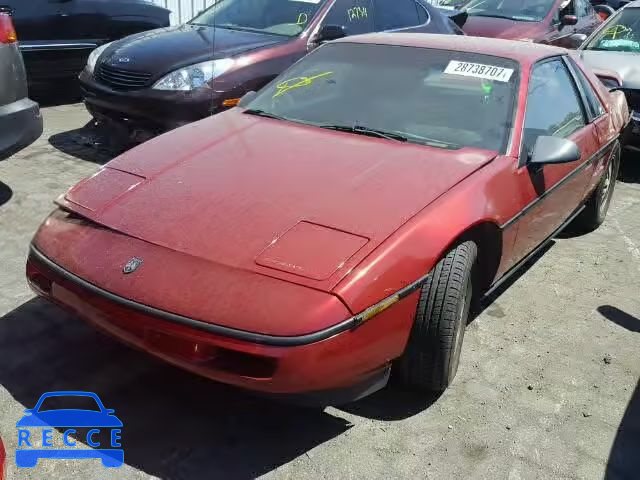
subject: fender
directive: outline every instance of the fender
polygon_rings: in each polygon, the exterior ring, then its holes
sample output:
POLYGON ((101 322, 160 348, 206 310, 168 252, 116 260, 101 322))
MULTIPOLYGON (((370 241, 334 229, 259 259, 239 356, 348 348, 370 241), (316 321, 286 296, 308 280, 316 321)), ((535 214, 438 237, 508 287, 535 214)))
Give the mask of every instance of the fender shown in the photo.
MULTIPOLYGON (((332 292, 339 296, 352 311, 361 311, 413 283, 427 274, 452 246, 470 230, 483 223, 489 223, 499 228, 519 213, 519 191, 512 174, 517 167, 517 158, 500 156, 468 177, 425 208, 387 239, 342 281, 332 292)), ((516 228, 503 229, 503 249, 500 263, 504 264, 510 255, 516 228)))

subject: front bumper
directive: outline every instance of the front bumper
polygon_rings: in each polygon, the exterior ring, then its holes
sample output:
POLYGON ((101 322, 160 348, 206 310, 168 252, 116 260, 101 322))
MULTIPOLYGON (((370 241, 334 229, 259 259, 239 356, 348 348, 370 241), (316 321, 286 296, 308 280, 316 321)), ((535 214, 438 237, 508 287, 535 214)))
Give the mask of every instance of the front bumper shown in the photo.
POLYGON ((4 158, 27 146, 40 137, 43 131, 43 121, 38 104, 26 98, 4 106, 0 107, 0 159, 4 158))
POLYGON ((120 91, 114 90, 96 81, 93 77, 84 70, 79 77, 82 94, 86 108, 98 120, 108 120, 157 133, 161 133, 199 120, 223 110, 218 92, 205 89, 200 91, 190 92, 172 92, 155 90, 148 88, 138 90, 120 91))
POLYGON ((145 351, 170 363, 208 378, 264 394, 300 403, 323 405, 343 403, 361 398, 383 387, 387 382, 391 362, 404 351, 417 299, 417 291, 357 328, 338 332, 319 341, 310 340, 296 341, 297 337, 288 337, 290 346, 281 346, 279 342, 268 342, 259 337, 254 342, 231 336, 212 333, 185 323, 171 321, 146 313, 144 309, 132 308, 129 300, 118 301, 108 291, 101 295, 97 287, 86 289, 74 277, 33 248, 27 262, 27 277, 31 286, 38 294, 75 313, 91 324, 126 343, 145 351))

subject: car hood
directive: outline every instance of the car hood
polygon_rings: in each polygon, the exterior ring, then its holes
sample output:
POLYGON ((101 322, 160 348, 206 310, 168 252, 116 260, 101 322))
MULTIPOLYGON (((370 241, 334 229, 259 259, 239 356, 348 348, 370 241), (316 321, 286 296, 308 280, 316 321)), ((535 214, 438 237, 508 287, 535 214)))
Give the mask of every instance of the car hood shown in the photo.
POLYGON ((579 52, 581 58, 589 67, 615 71, 619 74, 623 82, 623 88, 640 89, 640 54, 631 52, 617 52, 603 51, 583 50, 579 52))
POLYGON ((63 204, 102 225, 144 241, 227 267, 260 273, 328 291, 377 246, 422 209, 466 177, 493 159, 497 152, 471 149, 446 150, 342 133, 244 114, 239 108, 181 128, 130 151, 106 165, 98 174, 82 182, 68 192, 63 204))
POLYGON ((104 52, 100 61, 129 70, 159 74, 171 71, 181 67, 217 58, 223 58, 238 55, 248 51, 280 44, 290 39, 286 37, 264 34, 185 24, 180 26, 158 29, 133 35, 116 42, 104 52))
POLYGON ((540 29, 540 23, 536 22, 528 22, 499 18, 491 17, 469 16, 465 24, 463 29, 468 35, 495 38, 516 40, 527 38, 535 38, 539 35, 540 29))

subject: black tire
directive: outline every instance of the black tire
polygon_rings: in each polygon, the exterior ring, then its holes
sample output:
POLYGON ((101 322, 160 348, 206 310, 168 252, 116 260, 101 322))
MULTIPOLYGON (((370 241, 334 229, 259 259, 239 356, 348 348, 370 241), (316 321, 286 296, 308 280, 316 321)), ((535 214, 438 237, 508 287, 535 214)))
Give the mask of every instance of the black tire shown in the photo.
POLYGON ((477 245, 470 241, 458 245, 447 254, 436 266, 429 275, 422 289, 413 326, 405 352, 396 365, 398 380, 405 386, 416 390, 440 392, 445 390, 452 382, 457 371, 465 330, 468 320, 473 292, 472 275, 477 256, 477 245))
POLYGON ((614 191, 620 165, 621 149, 619 143, 614 147, 612 157, 598 185, 593 192, 585 205, 585 208, 571 226, 571 230, 582 232, 589 232, 598 228, 605 220, 611 201, 614 191))

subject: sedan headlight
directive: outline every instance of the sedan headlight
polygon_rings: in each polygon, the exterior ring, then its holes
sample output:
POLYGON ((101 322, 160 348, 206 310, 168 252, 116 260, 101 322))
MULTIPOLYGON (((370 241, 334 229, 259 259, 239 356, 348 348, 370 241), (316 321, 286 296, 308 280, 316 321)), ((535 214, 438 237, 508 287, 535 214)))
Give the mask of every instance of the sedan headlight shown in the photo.
POLYGON ((89 73, 93 74, 97 61, 101 55, 108 47, 112 45, 113 42, 110 42, 99 47, 93 50, 89 56, 86 68, 89 73))
POLYGON ((190 91, 204 86, 210 81, 223 74, 233 66, 235 60, 228 58, 200 63, 183 68, 170 73, 158 81, 152 88, 158 90, 183 91, 190 91))

